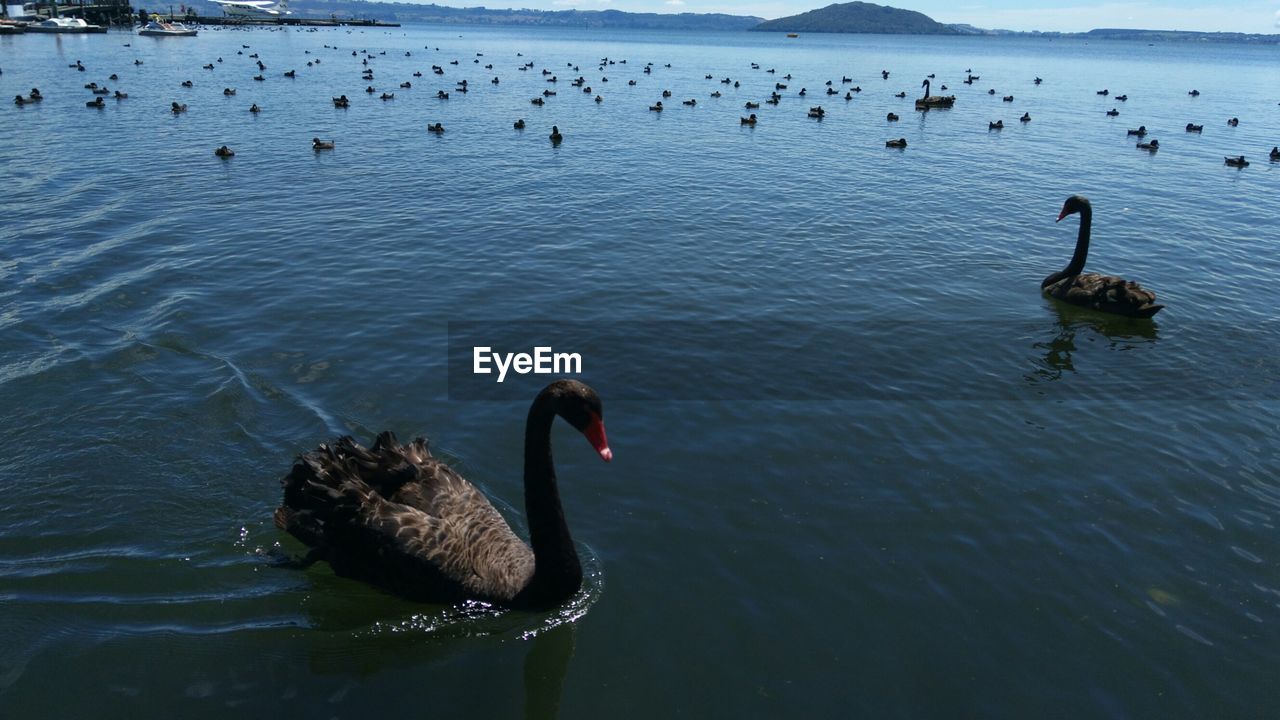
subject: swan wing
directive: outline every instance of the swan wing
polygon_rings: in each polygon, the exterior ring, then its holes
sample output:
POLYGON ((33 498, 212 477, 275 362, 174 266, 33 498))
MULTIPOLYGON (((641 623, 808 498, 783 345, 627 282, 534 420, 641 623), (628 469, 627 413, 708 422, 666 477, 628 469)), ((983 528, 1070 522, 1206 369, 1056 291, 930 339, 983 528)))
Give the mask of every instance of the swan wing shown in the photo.
POLYGON ((428 457, 425 440, 399 447, 400 453, 384 452, 390 445, 365 449, 347 437, 300 457, 285 481, 285 502, 276 513, 276 524, 311 546, 322 550, 338 573, 368 579, 416 598, 439 600, 475 598, 509 601, 530 582, 534 566, 532 551, 514 533, 485 496, 449 467, 428 457))
POLYGON ((1115 314, 1148 317, 1164 307, 1156 303, 1156 293, 1141 287, 1138 283, 1121 278, 1093 273, 1084 273, 1065 278, 1046 288, 1045 292, 1054 297, 1069 303, 1115 314))

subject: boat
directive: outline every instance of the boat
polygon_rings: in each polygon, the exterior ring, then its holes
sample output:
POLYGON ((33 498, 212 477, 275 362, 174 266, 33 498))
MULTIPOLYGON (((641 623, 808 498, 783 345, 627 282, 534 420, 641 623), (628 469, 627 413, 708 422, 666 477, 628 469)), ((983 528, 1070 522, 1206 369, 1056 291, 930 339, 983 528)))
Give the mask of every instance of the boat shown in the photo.
POLYGON ((281 0, 277 3, 270 0, 210 0, 215 4, 220 6, 226 16, 233 17, 261 18, 266 17, 270 18, 291 15, 292 11, 288 9, 287 0, 281 0))
POLYGON ((9 21, 0 21, 0 35, 15 34, 24 33, 26 25, 9 21))
POLYGON ((90 24, 79 18, 58 17, 46 19, 40 22, 31 24, 26 27, 26 32, 37 33, 106 33, 107 27, 90 24))
POLYGON ((187 37, 196 36, 198 32, 197 28, 184 25, 180 23, 173 23, 155 20, 152 20, 138 31, 138 35, 142 36, 163 37, 187 37))

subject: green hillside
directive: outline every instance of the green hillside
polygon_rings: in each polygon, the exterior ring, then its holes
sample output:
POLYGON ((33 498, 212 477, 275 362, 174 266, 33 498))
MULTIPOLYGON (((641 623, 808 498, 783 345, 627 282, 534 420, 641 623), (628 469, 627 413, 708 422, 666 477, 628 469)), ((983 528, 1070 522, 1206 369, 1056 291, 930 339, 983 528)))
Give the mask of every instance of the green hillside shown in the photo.
POLYGON ((910 34, 957 34, 953 28, 935 21, 922 13, 863 2, 851 2, 832 5, 797 15, 764 22, 752 30, 796 33, 807 32, 910 34))

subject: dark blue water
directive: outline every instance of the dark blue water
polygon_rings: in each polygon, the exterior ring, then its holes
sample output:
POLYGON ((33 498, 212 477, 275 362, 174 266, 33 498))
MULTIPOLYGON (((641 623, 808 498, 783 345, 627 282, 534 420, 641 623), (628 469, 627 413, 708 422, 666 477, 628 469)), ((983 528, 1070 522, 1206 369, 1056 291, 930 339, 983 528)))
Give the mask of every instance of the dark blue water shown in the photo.
POLYGON ((1280 668, 1277 451, 1277 169, 1265 155, 1280 139, 1275 48, 850 36, 690 35, 409 27, 391 31, 202 31, 197 39, 21 36, 0 38, 0 96, 42 90, 40 105, 0 105, 0 492, 0 713, 7 717, 314 715, 566 716, 1266 717, 1280 668), (314 567, 306 572, 275 566, 302 548, 270 523, 292 456, 338 433, 427 435, 522 528, 520 446, 525 407, 545 376, 482 384, 466 374, 469 348, 482 342, 517 352, 541 343, 584 354, 584 377, 602 394, 615 462, 606 466, 567 428, 554 435, 566 511, 589 570, 585 591, 561 611, 540 615, 415 605, 314 567), (1041 298, 1038 281, 1068 261, 1078 221, 1053 222, 1071 193, 1093 199, 1095 239, 1088 266, 1141 281, 1169 306, 1152 323, 1117 322, 1041 298), (915 113, 910 103, 927 73, 959 97, 953 110, 915 113), (789 86, 753 129, 740 126, 746 100, 762 102, 779 81, 789 86), (1124 130, 1143 125, 1161 142, 1158 154, 1139 151, 1124 130), (89 110, 88 81, 130 94, 89 110), (1224 154, 1250 158, 1243 170, 1223 166, 1224 154), (336 142, 334 151, 312 152, 313 136, 336 142))

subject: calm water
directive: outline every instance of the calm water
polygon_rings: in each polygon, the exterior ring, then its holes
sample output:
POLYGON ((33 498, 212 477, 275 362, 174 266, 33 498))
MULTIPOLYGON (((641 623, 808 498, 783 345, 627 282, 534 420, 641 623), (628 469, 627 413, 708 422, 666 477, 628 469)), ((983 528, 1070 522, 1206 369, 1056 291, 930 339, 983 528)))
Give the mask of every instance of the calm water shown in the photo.
POLYGON ((851 36, 675 35, 413 27, 387 31, 207 31, 188 41, 128 37, 0 37, 0 97, 41 88, 41 105, 0 104, 0 438, 0 716, 15 717, 365 716, 378 711, 453 717, 743 716, 1257 718, 1274 712, 1280 657, 1277 306, 1280 296, 1275 205, 1280 176, 1265 154, 1280 138, 1276 48, 851 36), (337 433, 427 435, 522 526, 520 465, 523 413, 542 377, 481 386, 464 377, 471 343, 513 350, 544 342, 585 353, 586 377, 603 395, 615 463, 606 466, 565 426, 554 435, 567 514, 588 566, 587 588, 566 609, 545 615, 413 605, 315 567, 305 572, 276 566, 301 547, 270 524, 280 477, 296 454, 337 433), (1094 200, 1093 268, 1139 279, 1169 305, 1154 323, 1134 324, 1061 308, 1038 295, 1038 280, 1067 263, 1078 222, 1053 222, 1070 193, 1094 200), (959 97, 954 110, 915 114, 910 103, 928 72, 959 97), (763 101, 778 81, 790 86, 754 129, 739 126, 745 100, 763 101), (1155 155, 1136 150, 1124 130, 1144 124, 1162 145, 1155 155), (90 80, 130 95, 87 110, 90 80), (850 102, 821 93, 845 74, 864 90, 850 102), (335 140, 336 151, 312 153, 311 137, 335 140), (539 109, 528 102, 549 86, 559 93, 539 109), (568 84, 580 73, 603 102, 568 84), (1236 153, 1253 160, 1243 171, 1222 165, 1236 153), (567 136, 557 149, 546 140, 553 123, 567 136), (647 112, 667 88, 666 113, 647 112))

